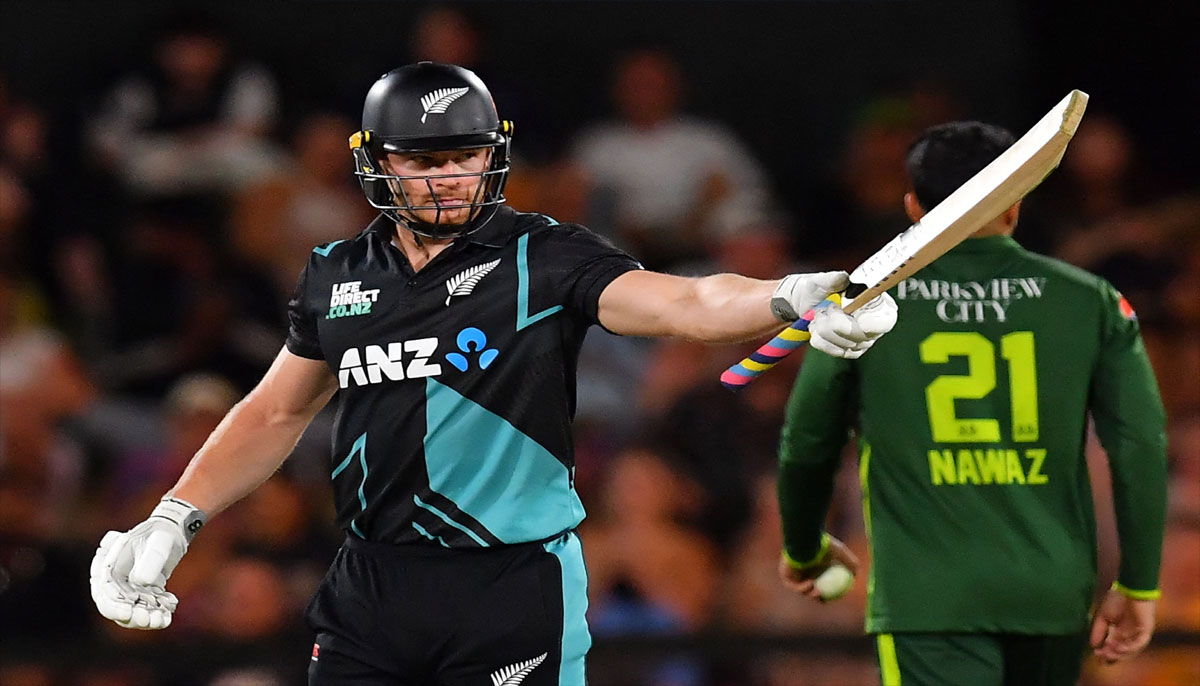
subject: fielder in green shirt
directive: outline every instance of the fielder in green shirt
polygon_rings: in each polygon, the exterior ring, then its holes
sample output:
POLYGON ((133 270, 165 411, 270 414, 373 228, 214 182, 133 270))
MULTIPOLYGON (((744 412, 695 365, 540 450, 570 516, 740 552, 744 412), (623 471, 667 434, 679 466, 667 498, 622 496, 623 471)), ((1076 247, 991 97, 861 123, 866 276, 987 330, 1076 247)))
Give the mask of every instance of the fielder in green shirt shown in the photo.
MULTIPOLYGON (((875 634, 883 684, 1075 684, 1088 638, 1097 656, 1110 662, 1137 654, 1153 633, 1166 503, 1165 413, 1132 308, 1107 281, 1062 262, 1025 251, 1012 237, 1020 202, 938 260, 890 290, 899 305, 899 324, 859 360, 838 359, 810 349, 794 386, 781 442, 779 492, 784 538, 781 572, 787 585, 816 599, 812 579, 835 560, 857 568, 852 552, 823 530, 840 453, 852 428, 857 437, 865 519, 871 553, 866 631, 875 634), (1097 572, 1095 517, 1084 452, 1089 413, 1110 461, 1121 554, 1118 580, 1091 620, 1089 614, 1097 572)), ((914 222, 1014 142, 1009 131, 977 122, 955 122, 927 130, 911 147, 906 161, 912 188, 903 201, 914 222)))

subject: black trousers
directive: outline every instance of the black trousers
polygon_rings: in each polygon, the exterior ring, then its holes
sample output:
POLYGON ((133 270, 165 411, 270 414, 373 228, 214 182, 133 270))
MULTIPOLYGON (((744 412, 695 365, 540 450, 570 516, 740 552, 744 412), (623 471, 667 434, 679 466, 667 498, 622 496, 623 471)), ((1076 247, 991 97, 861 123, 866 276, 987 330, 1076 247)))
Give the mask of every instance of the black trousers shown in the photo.
POLYGON ((310 604, 305 616, 316 635, 309 675, 309 686, 353 685, 360 686, 493 686, 497 684, 531 686, 584 686, 584 658, 591 642, 583 615, 586 610, 586 581, 578 538, 570 532, 553 541, 473 549, 449 549, 431 546, 378 544, 348 537, 310 604))

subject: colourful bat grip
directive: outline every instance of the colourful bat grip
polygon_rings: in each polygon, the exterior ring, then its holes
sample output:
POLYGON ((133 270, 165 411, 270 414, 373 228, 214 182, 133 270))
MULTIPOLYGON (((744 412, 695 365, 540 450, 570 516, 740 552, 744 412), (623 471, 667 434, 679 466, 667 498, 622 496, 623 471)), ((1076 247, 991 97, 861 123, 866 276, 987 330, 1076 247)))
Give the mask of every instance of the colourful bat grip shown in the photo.
POLYGON ((832 305, 835 301, 826 299, 803 315, 771 340, 749 356, 722 373, 720 381, 727 389, 735 391, 740 390, 764 372, 770 369, 808 341, 810 336, 807 330, 816 310, 832 305))

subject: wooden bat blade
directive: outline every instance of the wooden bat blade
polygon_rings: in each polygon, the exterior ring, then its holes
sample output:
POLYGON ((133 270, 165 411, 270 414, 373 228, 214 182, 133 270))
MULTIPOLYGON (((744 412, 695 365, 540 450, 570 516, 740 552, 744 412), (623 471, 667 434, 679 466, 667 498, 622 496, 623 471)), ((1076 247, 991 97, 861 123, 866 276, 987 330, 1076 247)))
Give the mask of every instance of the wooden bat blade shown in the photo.
POLYGON ((855 299, 843 308, 850 312, 930 263, 1006 210, 1038 186, 1058 165, 1086 109, 1088 94, 1074 89, 1008 149, 927 213, 918 223, 911 226, 858 266, 850 275, 851 285, 846 294, 855 299))
MULTIPOLYGON (((851 283, 844 295, 854 300, 842 304, 845 312, 851 312, 933 261, 999 215, 1039 185, 1058 165, 1083 116, 1089 95, 1074 89, 1008 149, 932 209, 918 222, 899 234, 855 269, 850 276, 851 283)), ((732 390, 738 390, 808 341, 807 327, 814 313, 809 311, 777 336, 739 363, 728 368, 721 376, 721 383, 732 390)))

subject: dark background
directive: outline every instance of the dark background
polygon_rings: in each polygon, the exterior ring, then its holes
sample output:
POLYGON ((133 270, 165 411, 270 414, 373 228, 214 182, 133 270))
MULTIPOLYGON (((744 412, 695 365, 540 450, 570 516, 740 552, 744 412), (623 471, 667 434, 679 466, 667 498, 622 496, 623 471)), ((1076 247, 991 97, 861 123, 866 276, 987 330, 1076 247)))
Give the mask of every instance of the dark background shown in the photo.
MULTIPOLYGON (((1196 2, 1107 3, 1048 0, 823 0, 779 2, 566 2, 458 2, 483 26, 485 77, 497 75, 520 84, 542 108, 537 122, 517 122, 560 144, 583 125, 608 113, 609 70, 614 55, 627 45, 664 44, 681 58, 690 86, 689 110, 724 122, 746 140, 770 173, 785 202, 800 203, 810 182, 826 175, 856 113, 873 97, 920 82, 941 83, 965 103, 968 115, 1023 131, 1073 87, 1091 94, 1090 110, 1114 113, 1129 127, 1148 165, 1183 186, 1200 178, 1200 82, 1196 32, 1200 17, 1196 2)), ((313 108, 334 108, 357 117, 362 95, 379 74, 407 61, 407 41, 414 18, 431 3, 369 0, 216 0, 202 5, 230 29, 235 47, 274 70, 283 88, 285 118, 313 108)), ((62 0, 5 0, 0 3, 0 59, 14 93, 41 106, 67 137, 79 116, 124 69, 145 61, 154 28, 186 1, 92 2, 62 0)))

